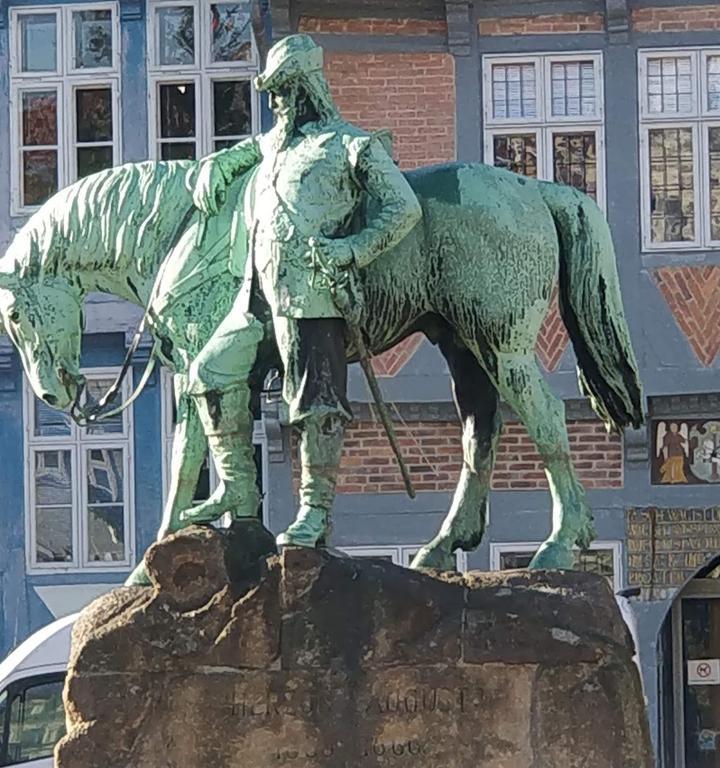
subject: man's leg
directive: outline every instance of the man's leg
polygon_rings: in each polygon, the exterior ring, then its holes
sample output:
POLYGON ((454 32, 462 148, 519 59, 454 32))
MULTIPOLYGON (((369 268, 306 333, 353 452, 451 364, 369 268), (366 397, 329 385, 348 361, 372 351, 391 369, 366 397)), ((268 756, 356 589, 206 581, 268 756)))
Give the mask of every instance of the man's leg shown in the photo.
POLYGON ((290 422, 300 430, 300 505, 296 519, 287 530, 278 537, 277 544, 313 547, 325 542, 329 533, 331 512, 342 451, 344 427, 353 418, 346 395, 347 385, 347 370, 344 335, 345 323, 339 318, 297 319, 280 317, 274 319, 276 335, 285 370, 283 394, 289 408, 290 422))
POLYGON ((257 516, 260 500, 256 479, 256 468, 252 441, 253 417, 250 407, 250 390, 247 382, 256 358, 257 348, 263 334, 262 325, 249 313, 231 311, 225 321, 221 324, 190 367, 189 392, 193 397, 208 443, 220 482, 219 486, 206 502, 181 512, 181 519, 189 523, 209 523, 228 513, 235 519, 257 516))

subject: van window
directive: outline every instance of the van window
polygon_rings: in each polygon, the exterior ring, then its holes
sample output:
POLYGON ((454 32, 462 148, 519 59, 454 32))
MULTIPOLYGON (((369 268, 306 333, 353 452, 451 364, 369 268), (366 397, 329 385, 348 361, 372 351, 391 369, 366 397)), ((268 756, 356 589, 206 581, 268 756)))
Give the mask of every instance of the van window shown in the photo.
POLYGON ((10 766, 34 760, 52 757, 55 745, 65 733, 65 715, 62 700, 62 691, 64 680, 64 674, 21 681, 11 685, 0 702, 0 766, 10 766))

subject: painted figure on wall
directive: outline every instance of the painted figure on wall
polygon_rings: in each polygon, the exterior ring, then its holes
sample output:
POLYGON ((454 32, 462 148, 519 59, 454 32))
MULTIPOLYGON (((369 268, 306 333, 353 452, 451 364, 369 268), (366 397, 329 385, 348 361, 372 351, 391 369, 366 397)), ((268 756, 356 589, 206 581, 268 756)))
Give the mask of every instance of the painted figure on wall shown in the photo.
POLYGON ((687 483, 684 466, 686 459, 689 454, 688 441, 688 429, 687 424, 679 424, 673 421, 668 426, 663 422, 658 426, 657 437, 657 453, 665 459, 660 467, 661 479, 662 484, 670 484, 687 483))

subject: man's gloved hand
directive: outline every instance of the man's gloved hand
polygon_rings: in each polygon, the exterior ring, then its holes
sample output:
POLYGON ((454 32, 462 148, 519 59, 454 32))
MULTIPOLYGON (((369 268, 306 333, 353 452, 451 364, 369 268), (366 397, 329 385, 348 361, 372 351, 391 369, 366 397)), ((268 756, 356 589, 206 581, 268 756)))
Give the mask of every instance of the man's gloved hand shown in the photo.
POLYGON ((208 216, 217 214, 220 208, 225 201, 227 182, 218 162, 213 160, 201 161, 193 196, 193 201, 196 207, 208 216))
POLYGON ((311 237, 308 241, 312 258, 319 260, 321 264, 326 270, 331 272, 338 269, 342 270, 347 269, 353 265, 355 261, 354 255, 350 244, 343 238, 335 239, 331 239, 320 237, 311 237))

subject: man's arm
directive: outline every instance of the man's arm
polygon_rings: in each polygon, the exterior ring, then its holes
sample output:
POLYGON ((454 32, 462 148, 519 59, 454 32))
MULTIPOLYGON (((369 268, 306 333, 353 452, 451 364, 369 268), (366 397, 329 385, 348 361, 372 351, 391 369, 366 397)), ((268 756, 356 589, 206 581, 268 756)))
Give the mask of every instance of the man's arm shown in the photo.
POLYGON ((205 157, 200 160, 200 169, 193 194, 194 205, 208 215, 215 215, 224 201, 225 188, 238 176, 258 163, 261 159, 261 152, 258 140, 254 137, 249 137, 231 147, 221 150, 205 157))
POLYGON ((408 182, 378 139, 365 137, 354 140, 350 147, 350 157, 357 183, 378 203, 378 209, 360 233, 348 236, 343 240, 350 246, 357 267, 365 267, 381 254, 401 241, 422 217, 421 207, 408 182))

